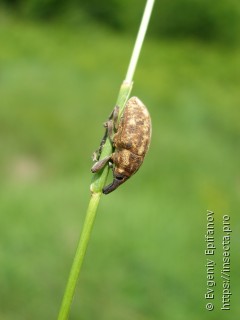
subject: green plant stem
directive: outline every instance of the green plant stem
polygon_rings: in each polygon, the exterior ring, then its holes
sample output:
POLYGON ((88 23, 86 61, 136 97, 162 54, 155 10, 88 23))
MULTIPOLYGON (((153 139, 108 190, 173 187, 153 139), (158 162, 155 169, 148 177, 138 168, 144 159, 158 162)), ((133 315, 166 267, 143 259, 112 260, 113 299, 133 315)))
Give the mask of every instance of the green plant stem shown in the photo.
POLYGON ((135 70, 139 57, 141 49, 145 36, 150 18, 155 0, 148 0, 145 7, 141 23, 139 29, 138 33, 134 47, 132 54, 127 72, 125 79, 125 81, 130 82, 132 81, 135 70))
POLYGON ((91 196, 86 216, 78 246, 73 262, 65 292, 62 303, 58 318, 60 320, 64 319, 68 319, 70 308, 73 298, 77 281, 84 257, 91 232, 95 218, 96 212, 100 198, 101 192, 92 194, 91 196))
MULTIPOLYGON (((108 166, 106 166, 101 171, 94 174, 90 188, 91 192, 91 196, 79 242, 69 276, 59 313, 58 320, 67 320, 69 315, 74 294, 83 261, 89 240, 99 202, 102 192, 102 190, 106 182, 109 170, 108 166)), ((147 2, 135 45, 128 69, 125 79, 121 85, 116 105, 119 106, 119 120, 131 92, 133 84, 132 80, 143 42, 152 10, 154 0, 147 0, 147 2)), ((100 159, 102 159, 113 152, 111 143, 109 138, 107 138, 101 152, 100 159)))
MULTIPOLYGON (((109 169, 107 165, 103 170, 94 174, 90 188, 91 192, 91 196, 89 204, 87 211, 85 220, 79 242, 70 272, 69 277, 60 309, 58 317, 58 320, 64 320, 68 319, 69 314, 77 282, 81 269, 82 264, 85 254, 88 243, 95 218, 100 198, 102 193, 102 189, 105 185, 109 169)), ((117 101, 121 113, 131 92, 132 87, 132 83, 123 82, 119 94, 117 101)), ((101 153, 100 159, 112 153, 112 145, 108 137, 101 153)))

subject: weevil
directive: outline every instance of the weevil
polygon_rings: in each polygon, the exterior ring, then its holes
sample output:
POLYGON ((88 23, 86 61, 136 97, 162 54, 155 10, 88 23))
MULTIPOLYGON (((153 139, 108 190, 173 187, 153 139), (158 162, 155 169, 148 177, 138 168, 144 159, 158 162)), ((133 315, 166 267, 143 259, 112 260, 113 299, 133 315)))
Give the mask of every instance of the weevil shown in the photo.
POLYGON ((119 111, 119 106, 115 107, 108 120, 104 125, 106 127, 106 131, 99 148, 98 155, 95 152, 93 157, 96 162, 91 169, 92 173, 99 171, 108 163, 113 167, 113 181, 102 190, 104 194, 108 194, 116 189, 138 171, 149 148, 152 128, 150 115, 145 105, 137 97, 133 97, 128 100, 118 125, 117 123, 119 111), (108 135, 112 143, 114 152, 110 155, 100 160, 99 159, 102 148, 106 140, 108 135))

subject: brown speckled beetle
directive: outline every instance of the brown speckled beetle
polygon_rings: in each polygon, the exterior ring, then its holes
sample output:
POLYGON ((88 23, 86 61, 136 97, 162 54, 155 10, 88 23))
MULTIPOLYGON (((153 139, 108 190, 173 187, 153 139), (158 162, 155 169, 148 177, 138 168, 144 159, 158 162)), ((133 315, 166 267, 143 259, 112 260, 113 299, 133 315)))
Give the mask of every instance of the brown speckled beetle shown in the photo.
MULTIPOLYGON (((117 188, 134 174, 136 173, 141 165, 148 150, 151 138, 151 119, 148 110, 140 100, 136 97, 132 97, 128 101, 117 127, 117 121, 119 108, 116 106, 110 116, 108 121, 105 123, 106 131, 105 135, 102 141, 98 152, 100 153, 107 136, 109 136, 113 144, 114 152, 109 156, 96 162, 91 169, 92 172, 97 172, 105 166, 107 162, 114 165, 113 168, 113 182, 107 186, 103 188, 103 193, 107 194, 113 191, 117 188)), ((93 159, 98 160, 99 157, 96 158, 96 153, 93 159)))

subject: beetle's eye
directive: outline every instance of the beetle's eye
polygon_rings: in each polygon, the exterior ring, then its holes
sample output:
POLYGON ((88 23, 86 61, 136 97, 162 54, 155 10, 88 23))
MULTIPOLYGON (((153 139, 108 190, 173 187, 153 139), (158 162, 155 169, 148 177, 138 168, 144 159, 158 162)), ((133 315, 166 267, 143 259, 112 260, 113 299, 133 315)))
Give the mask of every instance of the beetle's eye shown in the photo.
POLYGON ((120 176, 116 176, 114 177, 118 180, 123 180, 124 177, 119 175, 120 176))

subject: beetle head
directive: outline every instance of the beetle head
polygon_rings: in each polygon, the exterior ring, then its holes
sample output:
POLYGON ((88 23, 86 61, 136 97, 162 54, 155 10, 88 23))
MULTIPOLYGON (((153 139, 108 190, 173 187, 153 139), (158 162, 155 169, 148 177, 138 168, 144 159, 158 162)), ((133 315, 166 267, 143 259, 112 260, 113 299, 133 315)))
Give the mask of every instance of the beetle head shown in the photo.
POLYGON ((104 194, 108 194, 116 189, 128 179, 128 178, 130 178, 125 175, 121 174, 117 173, 119 174, 114 173, 114 175, 113 182, 107 186, 103 188, 103 192, 104 194))

